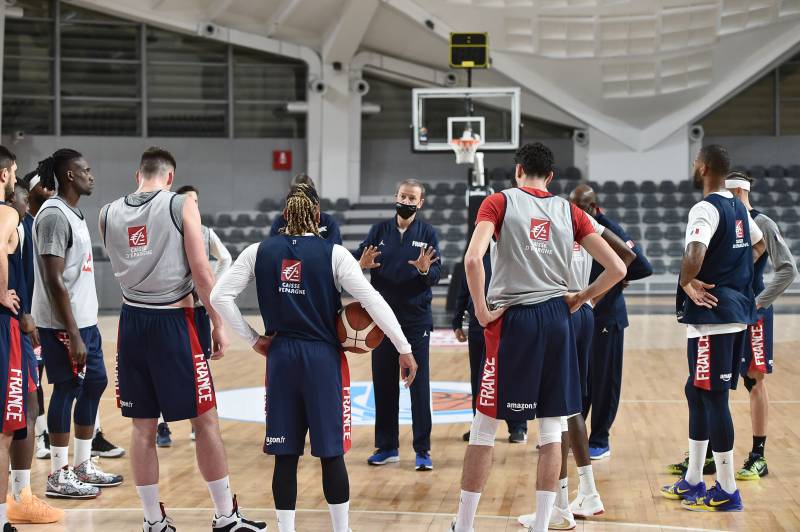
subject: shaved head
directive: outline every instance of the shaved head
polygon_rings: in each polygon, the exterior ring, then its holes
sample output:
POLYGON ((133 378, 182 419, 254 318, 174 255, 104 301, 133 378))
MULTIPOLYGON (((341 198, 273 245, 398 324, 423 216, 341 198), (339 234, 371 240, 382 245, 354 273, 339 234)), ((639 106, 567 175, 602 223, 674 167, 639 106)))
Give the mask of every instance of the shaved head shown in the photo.
POLYGON ((597 198, 595 192, 592 187, 586 184, 580 184, 569 194, 569 201, 577 206, 591 216, 595 216, 597 205, 597 198))

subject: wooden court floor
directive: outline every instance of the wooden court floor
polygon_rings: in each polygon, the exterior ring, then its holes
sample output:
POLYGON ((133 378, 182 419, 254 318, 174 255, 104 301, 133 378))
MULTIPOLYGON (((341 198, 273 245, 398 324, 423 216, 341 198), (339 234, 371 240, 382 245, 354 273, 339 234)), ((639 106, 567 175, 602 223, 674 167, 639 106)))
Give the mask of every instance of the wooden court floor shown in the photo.
MULTIPOLYGON (((680 505, 660 497, 657 489, 675 478, 663 472, 666 464, 681 459, 687 444, 687 408, 682 394, 686 374, 685 335, 672 316, 633 316, 627 330, 622 402, 611 436, 612 456, 593 466, 607 512, 598 519, 578 523, 578 531, 726 530, 767 532, 800 528, 800 316, 776 315, 776 371, 769 379, 769 391, 772 401, 767 454, 771 474, 760 481, 740 484, 746 511, 734 514, 697 514, 681 510, 680 505)), ((368 467, 366 459, 373 449, 372 427, 353 427, 353 447, 347 456, 351 487, 351 526, 355 532, 449 530, 450 519, 457 509, 465 424, 434 424, 432 439, 433 472, 414 472, 410 425, 401 426, 401 462, 379 468, 368 467)), ((532 511, 535 497, 536 424, 530 424, 531 439, 527 445, 508 445, 503 427, 498 434, 494 468, 479 506, 475 532, 519 531, 515 516, 532 511)), ((187 422, 173 424, 173 447, 159 450, 161 469, 161 495, 179 531, 209 530, 213 510, 206 488, 198 474, 187 422)), ((271 492, 272 460, 261 452, 263 426, 258 423, 222 420, 221 425, 229 459, 232 484, 248 516, 269 521, 271 530, 276 530, 271 492)), ((108 489, 95 501, 52 503, 68 511, 65 523, 45 526, 21 525, 19 531, 141 531, 141 514, 134 485, 128 479, 122 486, 108 489)), ((329 531, 327 508, 322 492, 318 462, 306 454, 299 471, 297 531, 329 531)), ((226 358, 212 364, 217 390, 261 386, 265 362, 237 340, 226 358)), ((110 382, 101 407, 103 429, 110 440, 128 447, 130 425, 115 409, 113 388, 115 317, 102 317, 101 324, 110 382)), ((433 348, 431 362, 432 380, 468 381, 467 348, 433 348)), ((736 432, 735 462, 742 463, 751 443, 747 393, 742 387, 731 395, 736 432)), ((34 459, 33 492, 42 495, 50 461, 34 459)), ((352 380, 369 380, 369 357, 350 356, 352 380)), ((102 468, 131 477, 128 458, 101 460, 102 468)), ((570 466, 570 488, 577 489, 574 465, 570 466)))

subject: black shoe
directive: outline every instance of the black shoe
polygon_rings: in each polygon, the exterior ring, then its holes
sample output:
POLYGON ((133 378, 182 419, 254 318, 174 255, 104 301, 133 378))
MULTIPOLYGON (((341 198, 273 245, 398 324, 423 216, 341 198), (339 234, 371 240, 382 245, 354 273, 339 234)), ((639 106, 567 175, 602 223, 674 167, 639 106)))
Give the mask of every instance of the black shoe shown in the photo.
POLYGON ((172 443, 171 436, 171 432, 166 422, 162 423, 159 423, 157 429, 156 443, 158 447, 171 447, 172 443))
POLYGON ((233 512, 228 516, 216 516, 212 522, 212 528, 213 532, 258 532, 267 530, 267 523, 249 520, 243 517, 238 508, 238 504, 235 495, 233 512))
POLYGON ((102 430, 98 430, 92 441, 92 449, 91 456, 98 456, 104 458, 117 458, 122 457, 125 453, 124 449, 113 444, 104 438, 102 430))
POLYGON ((18 532, 16 528, 11 525, 10 523, 6 523, 3 528, 3 531, 1 532, 18 532))
POLYGON ((523 430, 519 430, 515 430, 510 433, 508 439, 510 443, 527 443, 527 433, 523 430))
POLYGON ((468 442, 470 438, 470 431, 466 431, 462 436, 463 441, 468 442))

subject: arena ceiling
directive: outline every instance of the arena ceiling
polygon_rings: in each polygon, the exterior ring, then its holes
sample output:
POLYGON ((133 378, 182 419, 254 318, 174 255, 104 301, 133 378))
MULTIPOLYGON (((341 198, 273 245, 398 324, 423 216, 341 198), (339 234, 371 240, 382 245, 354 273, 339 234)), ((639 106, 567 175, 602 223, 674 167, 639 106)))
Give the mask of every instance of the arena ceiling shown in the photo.
POLYGON ((371 51, 442 70, 447 70, 447 39, 450 31, 489 31, 493 72, 475 74, 479 84, 512 84, 522 86, 529 95, 523 102, 523 111, 572 125, 590 125, 633 149, 648 149, 724 101, 768 69, 798 51, 800 44, 800 0, 73 0, 74 4, 180 30, 201 32, 204 24, 213 23, 221 29, 214 37, 224 39, 230 30, 262 39, 253 42, 279 41, 313 50, 327 63, 346 61, 360 51, 371 51))

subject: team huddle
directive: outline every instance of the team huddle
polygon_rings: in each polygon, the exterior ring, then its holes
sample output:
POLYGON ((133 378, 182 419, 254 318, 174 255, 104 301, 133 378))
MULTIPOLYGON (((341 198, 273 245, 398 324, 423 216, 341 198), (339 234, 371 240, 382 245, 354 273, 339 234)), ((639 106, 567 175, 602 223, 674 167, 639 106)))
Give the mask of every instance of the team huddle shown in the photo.
MULTIPOLYGON (((373 467, 400 461, 397 375, 410 390, 415 470, 432 471, 429 356, 432 288, 442 276, 435 229, 417 216, 424 202, 425 186, 416 180, 401 181, 396 191, 396 216, 373 227, 355 254, 343 248, 336 220, 322 212, 313 179, 301 174, 293 180, 283 211, 267 238, 246 248, 233 263, 217 236, 201 223, 196 190, 186 186, 173 193, 177 164, 172 154, 158 147, 144 151, 136 175, 137 190, 102 207, 98 227, 123 298, 117 342, 117 407, 132 422, 131 467, 144 514, 143 532, 169 532, 177 529, 160 499, 157 445, 168 445, 170 421, 191 420, 198 464, 215 509, 211 527, 214 532, 266 531, 268 524, 244 518, 231 488, 210 362, 223 357, 228 346, 224 323, 267 361, 265 453, 275 456, 272 489, 279 532, 295 532, 298 463, 309 434, 311 454, 320 460, 322 485, 334 532, 349 532, 350 485, 344 455, 350 447, 349 368, 336 328, 344 292, 356 299, 387 338, 371 353, 376 410, 375 453, 366 460, 373 467), (236 298, 254 282, 264 330, 254 330, 237 307, 236 298), (209 257, 223 264, 213 270, 209 257)), ((463 302, 453 327, 459 340, 467 341, 460 322, 468 307, 474 418, 467 434, 459 504, 452 532, 472 532, 479 500, 490 472, 498 423, 506 420, 512 443, 526 440, 528 420, 539 420, 536 513, 519 516, 520 523, 535 532, 576 527, 575 519, 604 512, 590 460, 610 455, 608 432, 618 404, 624 322, 611 320, 627 282, 653 273, 641 249, 601 212, 592 188, 582 184, 565 200, 546 191, 553 178, 554 156, 546 146, 533 142, 516 151, 515 187, 485 198, 466 252, 463 302), (581 481, 576 499, 568 500, 567 457, 571 447, 581 481), (592 409, 592 435, 587 434, 585 418, 592 409)), ((51 464, 46 496, 87 499, 123 482, 122 476, 102 471, 92 459, 100 398, 108 383, 100 339, 91 237, 78 201, 91 193, 95 183, 87 160, 75 150, 60 149, 17 185, 15 154, 0 146, 0 244, 0 339, 1 405, 0 468, 11 466, 11 492, 0 482, 1 532, 14 532, 12 523, 54 522, 64 515, 31 494, 30 469, 37 419, 44 411, 35 346, 39 347, 52 392, 46 418, 51 464), (32 210, 20 194, 36 190, 49 195, 32 210), (69 437, 74 417, 74 466, 68 465, 69 437)), ((774 222, 749 206, 750 177, 731 171, 728 153, 721 146, 706 146, 696 158, 694 180, 705 197, 690 210, 676 306, 678 321, 687 326, 689 451, 686 461, 669 467, 682 478, 661 492, 693 511, 739 511, 744 507, 735 482, 767 475, 765 454, 767 407, 765 374, 772 372, 772 304, 794 279, 797 268, 774 222), (733 427, 727 391, 736 387, 740 374, 751 396, 754 447, 741 471, 733 467, 733 427), (767 287, 762 279, 768 256, 777 274, 767 287), (717 482, 707 490, 702 474, 716 471, 717 482)))

